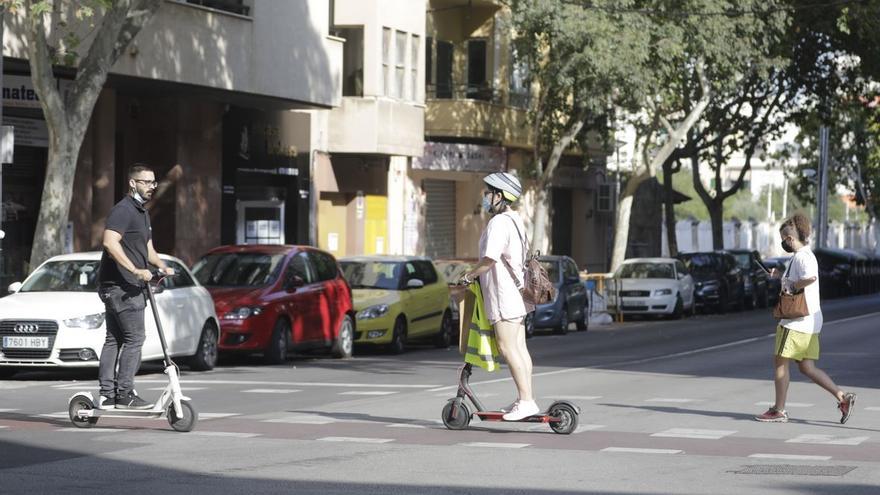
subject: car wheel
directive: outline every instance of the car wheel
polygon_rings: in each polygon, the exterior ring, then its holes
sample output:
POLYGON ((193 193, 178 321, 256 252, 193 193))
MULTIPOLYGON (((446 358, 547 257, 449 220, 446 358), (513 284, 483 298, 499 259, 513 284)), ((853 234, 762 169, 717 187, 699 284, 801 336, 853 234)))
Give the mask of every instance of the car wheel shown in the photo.
POLYGON ((389 346, 389 351, 393 354, 400 354, 404 352, 406 348, 407 334, 406 322, 404 316, 399 316, 395 322, 391 342, 389 346))
POLYGON ((534 324, 534 312, 531 312, 526 315, 524 322, 525 332, 525 337, 528 339, 533 337, 535 329, 534 324))
POLYGON ((448 310, 444 312, 441 323, 441 328, 434 338, 434 345, 438 348, 446 348, 450 346, 452 339, 452 319, 451 312, 448 310))
POLYGON ((341 321, 339 330, 331 351, 332 356, 336 358, 345 359, 352 357, 353 351, 354 332, 352 320, 349 315, 345 315, 341 321))
POLYGON ((286 361, 288 352, 291 328, 286 319, 279 319, 276 323, 272 333, 270 341, 264 353, 264 360, 270 364, 282 364, 286 361))
POLYGON ((560 317, 560 322, 558 326, 554 329, 554 333, 562 335, 566 334, 570 323, 568 315, 568 310, 567 306, 563 306, 560 317))
POLYGON ((673 311, 671 315, 673 319, 682 319, 684 312, 683 301, 680 295, 677 295, 676 302, 673 311))
POLYGON ((201 334, 196 352, 188 360, 191 369, 197 371, 206 371, 214 368, 218 358, 218 334, 213 323, 209 321, 204 324, 201 334))
POLYGON ((589 323, 589 305, 586 301, 583 307, 581 318, 578 319, 576 323, 576 327, 578 331, 587 331, 589 323))

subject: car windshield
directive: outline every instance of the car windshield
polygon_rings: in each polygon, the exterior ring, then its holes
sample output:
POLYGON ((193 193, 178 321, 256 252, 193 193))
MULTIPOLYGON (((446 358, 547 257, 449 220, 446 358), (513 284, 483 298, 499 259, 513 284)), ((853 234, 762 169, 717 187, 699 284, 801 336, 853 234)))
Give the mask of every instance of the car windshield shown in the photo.
POLYGON ((714 256, 703 254, 697 254, 683 257, 682 260, 685 265, 692 274, 712 274, 719 271, 718 259, 714 256))
POLYGON ((270 284, 277 278, 280 264, 285 255, 280 254, 270 254, 238 252, 240 253, 219 253, 206 255, 193 266, 193 274, 202 285, 209 287, 256 287, 270 284))
POLYGON ((71 260, 49 262, 37 269, 24 283, 19 292, 97 292, 97 275, 100 262, 96 260, 71 260))
POLYGON ((442 273, 446 281, 452 283, 457 282, 465 272, 471 268, 472 264, 466 262, 450 261, 436 261, 435 265, 440 273, 442 273))
POLYGON ((750 269, 751 262, 750 255, 746 253, 732 253, 737 262, 738 267, 744 269, 750 269))
POLYGON ((559 263, 555 261, 540 261, 541 264, 547 272, 550 282, 555 283, 559 280, 559 263))
POLYGON ((401 273, 403 273, 403 263, 386 261, 341 261, 340 264, 345 277, 352 289, 360 289, 367 288, 391 290, 398 290, 400 286, 399 282, 401 273))
POLYGON ((675 279, 673 264, 663 263, 629 263, 621 266, 618 277, 626 279, 675 279))

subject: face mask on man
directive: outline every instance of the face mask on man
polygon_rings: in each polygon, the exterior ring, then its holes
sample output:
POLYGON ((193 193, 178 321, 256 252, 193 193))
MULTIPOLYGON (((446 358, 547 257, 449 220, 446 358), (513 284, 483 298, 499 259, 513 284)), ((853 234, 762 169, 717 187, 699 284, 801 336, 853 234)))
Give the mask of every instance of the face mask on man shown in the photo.
POLYGON ((146 199, 143 198, 136 189, 132 189, 132 197, 142 205, 146 203, 146 199))
POLYGON ((790 253, 794 251, 794 249, 791 243, 788 239, 784 239, 781 243, 782 249, 786 252, 790 253))
POLYGON ((482 207, 485 212, 489 213, 493 213, 496 207, 496 203, 495 205, 490 198, 495 196, 487 194, 483 196, 482 203, 482 207))

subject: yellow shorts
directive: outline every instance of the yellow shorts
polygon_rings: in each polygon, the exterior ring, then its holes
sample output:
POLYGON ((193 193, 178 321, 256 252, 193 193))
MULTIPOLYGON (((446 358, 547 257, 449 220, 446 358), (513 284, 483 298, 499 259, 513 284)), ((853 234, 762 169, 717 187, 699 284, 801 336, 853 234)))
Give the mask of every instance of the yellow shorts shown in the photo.
POLYGON ((782 357, 800 361, 804 359, 818 360, 820 350, 819 339, 819 335, 795 331, 781 326, 777 326, 775 345, 775 355, 782 357))

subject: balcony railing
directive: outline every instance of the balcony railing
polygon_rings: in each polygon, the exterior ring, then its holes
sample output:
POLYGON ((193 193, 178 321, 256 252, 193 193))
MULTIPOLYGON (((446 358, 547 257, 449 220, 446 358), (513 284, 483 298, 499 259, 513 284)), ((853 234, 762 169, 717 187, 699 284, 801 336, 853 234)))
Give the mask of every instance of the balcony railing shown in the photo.
POLYGON ((250 16, 250 6, 244 4, 242 0, 186 0, 186 3, 197 5, 213 9, 245 16, 250 16))
MULTIPOLYGON (((487 84, 479 85, 456 85, 430 84, 426 86, 427 99, 478 100, 498 104, 503 104, 503 93, 487 84)), ((530 100, 530 95, 526 92, 513 92, 508 92, 508 105, 519 108, 528 108, 530 100)))

